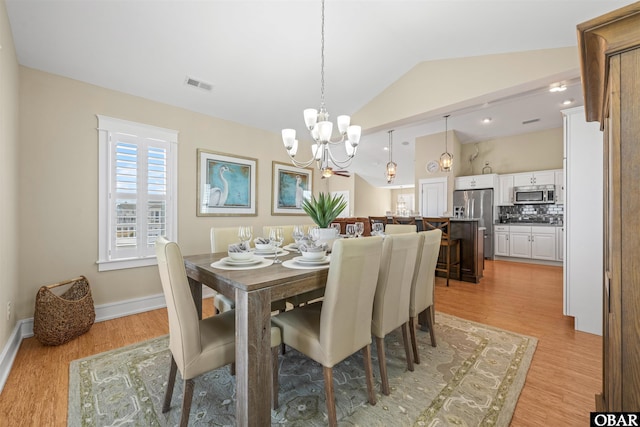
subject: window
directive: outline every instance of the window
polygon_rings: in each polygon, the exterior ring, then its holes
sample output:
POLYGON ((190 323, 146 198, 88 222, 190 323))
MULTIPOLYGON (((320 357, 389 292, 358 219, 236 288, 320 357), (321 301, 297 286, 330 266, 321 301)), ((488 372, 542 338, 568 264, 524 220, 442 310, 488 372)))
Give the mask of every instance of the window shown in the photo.
POLYGON ((177 131, 159 128, 98 115, 99 153, 99 271, 129 268, 156 264, 155 255, 155 241, 158 236, 165 236, 171 240, 177 240, 177 131))

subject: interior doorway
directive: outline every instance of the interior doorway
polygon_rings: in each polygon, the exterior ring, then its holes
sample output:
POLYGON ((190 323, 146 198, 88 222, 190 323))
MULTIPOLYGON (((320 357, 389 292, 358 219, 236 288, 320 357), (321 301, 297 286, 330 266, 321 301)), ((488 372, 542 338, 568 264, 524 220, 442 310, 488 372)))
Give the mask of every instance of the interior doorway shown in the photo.
POLYGON ((419 186, 420 190, 419 195, 419 200, 420 212, 423 217, 442 217, 447 209, 448 178, 444 177, 439 178, 423 179, 419 180, 419 186))

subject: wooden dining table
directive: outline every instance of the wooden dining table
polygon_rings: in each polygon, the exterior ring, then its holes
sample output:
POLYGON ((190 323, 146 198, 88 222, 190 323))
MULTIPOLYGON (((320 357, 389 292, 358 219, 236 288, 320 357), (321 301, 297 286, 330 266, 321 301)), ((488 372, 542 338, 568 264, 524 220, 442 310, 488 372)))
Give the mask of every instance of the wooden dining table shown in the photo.
MULTIPOLYGON (((202 284, 236 301, 236 426, 264 426, 271 425, 271 307, 271 303, 325 286, 328 272, 328 268, 308 269, 291 269, 276 263, 264 268, 236 270, 224 270, 215 268, 210 265, 228 255, 221 253, 185 256, 184 261, 190 288, 200 317, 202 317, 202 284)), ((292 258, 296 254, 290 254, 279 258, 285 260, 292 258)))

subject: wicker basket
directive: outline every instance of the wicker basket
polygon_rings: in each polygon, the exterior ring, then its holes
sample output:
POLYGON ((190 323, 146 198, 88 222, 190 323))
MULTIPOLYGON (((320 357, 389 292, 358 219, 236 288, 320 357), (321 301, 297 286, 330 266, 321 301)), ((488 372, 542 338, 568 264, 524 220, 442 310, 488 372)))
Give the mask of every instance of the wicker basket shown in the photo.
POLYGON ((67 342, 88 331, 95 321, 95 311, 89 283, 85 276, 81 276, 71 280, 46 286, 42 286, 39 290, 36 297, 34 319, 34 335, 43 345, 59 345, 67 342), (59 296, 53 293, 51 289, 70 284, 70 288, 59 296))

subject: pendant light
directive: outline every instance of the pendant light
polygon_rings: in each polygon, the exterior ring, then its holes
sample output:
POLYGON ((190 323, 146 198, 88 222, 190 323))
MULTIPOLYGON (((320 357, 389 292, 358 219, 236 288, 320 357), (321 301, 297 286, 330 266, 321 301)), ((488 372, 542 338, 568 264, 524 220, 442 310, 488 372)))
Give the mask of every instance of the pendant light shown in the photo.
POLYGON ((396 175, 397 169, 397 164, 393 162, 392 155, 392 136, 393 130, 388 131, 389 135, 389 145, 388 149, 389 153, 389 161, 386 166, 385 176, 388 184, 392 183, 396 175))
POLYGON ((450 172, 453 164, 453 155, 448 152, 448 119, 449 115, 445 115, 445 152, 441 154, 440 159, 440 167, 443 172, 450 172))

